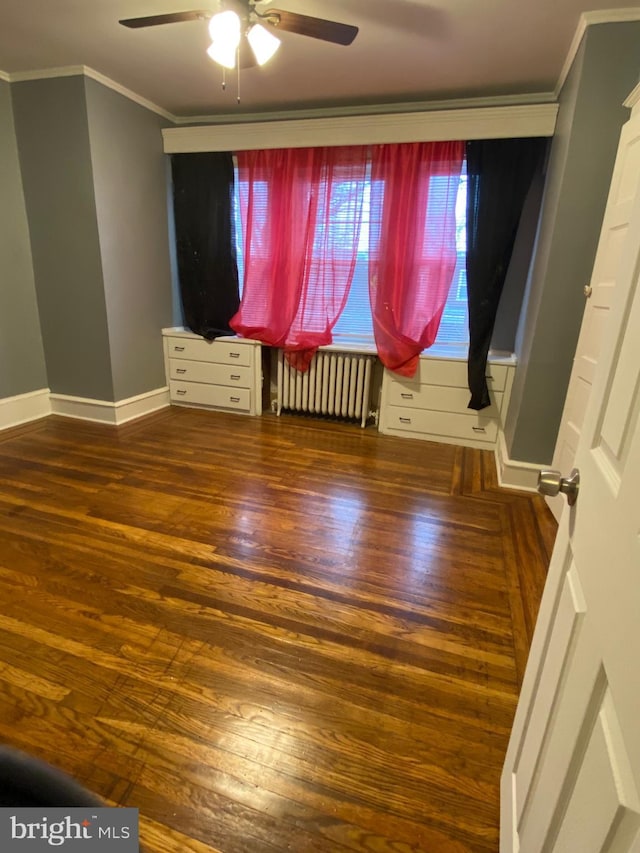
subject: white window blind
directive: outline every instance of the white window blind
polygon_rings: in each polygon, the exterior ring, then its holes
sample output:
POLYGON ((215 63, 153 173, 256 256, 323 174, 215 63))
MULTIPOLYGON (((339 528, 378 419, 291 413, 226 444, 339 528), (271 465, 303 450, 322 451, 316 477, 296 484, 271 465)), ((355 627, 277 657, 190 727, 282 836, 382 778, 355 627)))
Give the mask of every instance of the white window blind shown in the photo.
MULTIPOLYGON (((334 339, 352 340, 373 343, 373 331, 369 297, 368 270, 368 253, 370 220, 370 180, 366 180, 362 219, 358 245, 357 262, 347 303, 334 329, 334 339)), ((467 183, 466 172, 464 165, 459 184, 456 205, 456 232, 457 264, 436 341, 439 345, 468 343, 468 317, 466 275, 466 194, 467 183)), ((241 185, 236 171, 234 206, 234 218, 238 269, 241 292, 244 272, 244 258, 240 209, 240 194, 247 191, 241 185)), ((254 188, 254 203, 258 202, 266 218, 268 202, 268 187, 265 181, 263 189, 254 188)), ((438 193, 436 186, 430 196, 437 211, 438 193)), ((347 209, 341 214, 338 205, 337 216, 350 216, 347 209)), ((426 221, 433 214, 429 211, 426 221)))

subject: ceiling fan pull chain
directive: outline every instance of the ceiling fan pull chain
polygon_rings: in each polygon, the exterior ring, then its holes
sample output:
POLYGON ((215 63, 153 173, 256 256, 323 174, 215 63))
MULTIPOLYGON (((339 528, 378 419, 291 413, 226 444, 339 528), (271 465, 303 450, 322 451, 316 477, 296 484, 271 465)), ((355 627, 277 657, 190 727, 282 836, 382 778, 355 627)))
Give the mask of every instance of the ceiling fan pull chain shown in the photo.
POLYGON ((226 69, 223 65, 222 68, 222 91, 226 91, 226 69))
POLYGON ((237 104, 240 104, 240 99, 241 101, 240 94, 240 50, 238 45, 236 58, 237 76, 237 104))

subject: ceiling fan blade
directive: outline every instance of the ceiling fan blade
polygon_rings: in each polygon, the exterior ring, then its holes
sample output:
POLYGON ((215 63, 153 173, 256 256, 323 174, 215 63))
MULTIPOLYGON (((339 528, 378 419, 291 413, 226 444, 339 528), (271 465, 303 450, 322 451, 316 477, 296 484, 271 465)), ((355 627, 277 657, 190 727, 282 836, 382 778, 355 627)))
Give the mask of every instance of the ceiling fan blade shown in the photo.
POLYGON ((346 46, 352 43, 358 32, 358 27, 337 22, 277 9, 270 9, 259 17, 274 28, 346 46))
POLYGON ((211 16, 211 12, 199 10, 200 11, 186 11, 173 13, 154 15, 136 18, 120 20, 120 24, 130 28, 139 28, 196 20, 208 20, 211 16))

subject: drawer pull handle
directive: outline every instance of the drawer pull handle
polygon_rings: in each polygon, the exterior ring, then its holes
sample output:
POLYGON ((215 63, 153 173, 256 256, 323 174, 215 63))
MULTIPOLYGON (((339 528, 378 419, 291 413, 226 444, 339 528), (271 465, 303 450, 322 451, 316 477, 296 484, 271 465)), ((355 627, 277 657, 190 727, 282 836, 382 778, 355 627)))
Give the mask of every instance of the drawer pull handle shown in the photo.
POLYGON ((487 374, 485 378, 489 381, 493 381, 494 379, 493 375, 487 374))
POLYGON ((472 430, 475 432, 484 433, 486 432, 486 427, 472 426, 472 430))
POLYGON ((236 359, 240 357, 240 353, 238 352, 230 352, 229 354, 230 358, 232 358, 236 359))
POLYGON ((408 399, 412 400, 413 398, 413 393, 401 393, 401 398, 404 399, 408 399))
POLYGON ((176 372, 180 374, 182 374, 186 373, 186 369, 180 368, 176 368, 176 372))
POLYGON ((184 395, 187 393, 186 389, 177 389, 177 392, 175 392, 179 395, 184 395))
POLYGON ((240 380, 241 376, 239 375, 232 374, 231 376, 230 374, 230 380, 234 380, 236 381, 240 380))
POLYGON ((400 423, 407 424, 411 424, 411 418, 401 417, 399 419, 400 423))
POLYGON ((183 346, 179 346, 175 345, 174 347, 174 351, 179 352, 180 352, 184 351, 185 347, 183 346))
POLYGON ((230 397, 230 399, 231 402, 236 403, 240 402, 240 397, 235 397, 234 396, 230 397))

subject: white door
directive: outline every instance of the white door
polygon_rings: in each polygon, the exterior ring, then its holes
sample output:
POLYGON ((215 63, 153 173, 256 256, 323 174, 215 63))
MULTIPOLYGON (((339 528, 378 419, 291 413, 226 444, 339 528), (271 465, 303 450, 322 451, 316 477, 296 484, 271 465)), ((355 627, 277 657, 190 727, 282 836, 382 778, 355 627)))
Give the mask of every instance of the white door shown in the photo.
MULTIPOLYGON (((561 471, 570 471, 573 467, 586 410, 601 350, 604 332, 616 282, 616 273, 622 245, 626 239, 635 191, 640 180, 640 114, 634 114, 622 131, 592 275, 585 294, 587 299, 566 399, 551 467, 561 471)), ((546 499, 558 522, 566 503, 562 497, 546 499)), ((582 287, 577 281, 575 286, 582 287)))
MULTIPOLYGON (((574 461, 582 476, 577 503, 562 515, 503 772, 501 796, 501 853, 640 853, 640 193, 636 185, 626 238, 620 245, 617 282, 574 461)), ((634 93, 640 102, 640 85, 634 93)))

